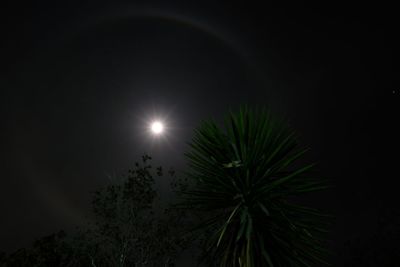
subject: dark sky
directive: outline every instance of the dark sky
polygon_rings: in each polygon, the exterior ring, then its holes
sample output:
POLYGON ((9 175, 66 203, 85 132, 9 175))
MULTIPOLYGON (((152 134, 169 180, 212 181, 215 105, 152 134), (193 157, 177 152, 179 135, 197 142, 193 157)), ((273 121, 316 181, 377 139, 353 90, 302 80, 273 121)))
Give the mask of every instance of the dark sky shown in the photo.
POLYGON ((39 1, 26 5, 21 2, 2 6, 1 44, 2 77, 0 87, 1 114, 0 153, 0 250, 10 251, 28 244, 34 239, 80 222, 87 212, 91 192, 107 181, 107 176, 127 168, 146 151, 161 163, 183 168, 183 153, 194 129, 202 119, 212 117, 220 120, 228 109, 244 103, 268 105, 275 113, 288 119, 297 130, 304 145, 312 147, 308 159, 318 161, 320 173, 331 179, 335 187, 326 194, 318 195, 316 201, 337 216, 332 235, 336 266, 342 266, 360 250, 384 254, 389 244, 398 244, 400 218, 398 188, 399 135, 400 80, 398 28, 400 19, 393 6, 360 6, 294 7, 289 8, 244 4, 226 5, 213 1, 191 2, 149 1, 124 3, 95 1, 77 4, 72 1, 39 1), (165 138, 155 141, 145 131, 148 122, 155 117, 164 118, 168 127, 165 138))

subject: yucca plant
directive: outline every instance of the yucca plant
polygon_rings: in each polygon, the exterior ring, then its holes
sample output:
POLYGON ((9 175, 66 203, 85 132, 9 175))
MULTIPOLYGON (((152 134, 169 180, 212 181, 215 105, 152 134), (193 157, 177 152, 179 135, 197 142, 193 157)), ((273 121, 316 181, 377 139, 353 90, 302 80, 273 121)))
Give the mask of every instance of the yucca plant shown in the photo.
POLYGON ((311 266, 325 264, 326 252, 324 248, 324 234, 327 228, 327 216, 316 209, 304 206, 289 200, 290 197, 327 188, 327 183, 310 175, 310 171, 315 164, 307 164, 297 167, 292 164, 304 155, 307 149, 298 149, 297 139, 293 131, 282 122, 273 118, 268 110, 264 108, 251 109, 243 106, 238 112, 229 114, 225 121, 225 129, 219 127, 212 120, 206 121, 196 130, 190 145, 190 151, 185 154, 189 163, 188 177, 194 186, 182 192, 183 205, 195 211, 201 212, 203 219, 196 229, 204 233, 208 232, 205 253, 216 266, 242 267, 263 266, 277 267, 300 266, 311 266))

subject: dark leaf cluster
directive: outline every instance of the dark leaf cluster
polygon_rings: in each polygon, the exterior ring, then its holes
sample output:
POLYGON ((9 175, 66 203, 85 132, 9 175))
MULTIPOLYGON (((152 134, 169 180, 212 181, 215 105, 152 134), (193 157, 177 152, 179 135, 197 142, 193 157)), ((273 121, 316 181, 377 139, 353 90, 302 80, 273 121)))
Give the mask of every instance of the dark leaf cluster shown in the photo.
POLYGON ((326 181, 315 177, 309 172, 315 164, 293 164, 303 157, 307 150, 298 148, 298 143, 295 133, 284 123, 274 118, 267 109, 252 109, 244 107, 235 113, 231 112, 225 121, 225 128, 221 129, 213 120, 206 121, 197 129, 190 145, 191 149, 186 155, 190 169, 186 174, 195 185, 182 192, 182 206, 202 213, 202 222, 193 231, 209 234, 203 238, 205 253, 203 258, 208 259, 216 266, 243 267, 263 266, 276 267, 299 266, 310 266, 324 264, 327 251, 324 247, 324 235, 327 230, 328 216, 313 208, 296 204, 290 201, 291 197, 328 188, 326 181))
MULTIPOLYGON (((168 206, 162 208, 157 202, 159 198, 156 190, 154 177, 165 178, 162 168, 158 167, 155 172, 150 164, 151 156, 144 155, 141 162, 136 162, 119 183, 115 181, 95 192, 92 201, 92 217, 85 225, 80 227, 73 233, 68 236, 62 231, 36 240, 30 248, 20 249, 10 254, 0 253, 0 266, 9 267, 31 266, 35 267, 74 266, 90 266, 95 267, 108 266, 133 266, 137 267, 144 266, 174 266, 178 253, 184 249, 188 241, 181 233, 184 229, 183 225, 184 211, 173 209, 168 206)), ((173 190, 182 182, 174 176, 174 170, 170 169, 168 173, 171 177, 173 190)))

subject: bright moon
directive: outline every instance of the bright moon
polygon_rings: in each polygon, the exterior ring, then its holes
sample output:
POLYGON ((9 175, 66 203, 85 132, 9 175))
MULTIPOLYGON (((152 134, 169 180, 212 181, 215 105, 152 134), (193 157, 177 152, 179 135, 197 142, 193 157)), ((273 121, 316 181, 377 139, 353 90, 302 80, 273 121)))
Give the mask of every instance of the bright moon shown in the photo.
POLYGON ((164 128, 163 124, 159 121, 156 121, 151 124, 151 129, 152 133, 157 134, 157 135, 162 133, 164 129, 164 128))

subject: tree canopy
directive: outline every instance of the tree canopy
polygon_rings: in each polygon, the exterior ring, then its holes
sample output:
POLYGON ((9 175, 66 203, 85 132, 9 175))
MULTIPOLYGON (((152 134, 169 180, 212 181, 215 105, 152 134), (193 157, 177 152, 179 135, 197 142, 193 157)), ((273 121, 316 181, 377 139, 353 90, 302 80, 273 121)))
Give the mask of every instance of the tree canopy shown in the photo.
POLYGON ((157 204, 159 197, 155 187, 155 176, 161 179, 167 177, 171 179, 171 189, 175 189, 181 185, 180 179, 175 178, 173 169, 168 170, 166 176, 162 167, 153 168, 150 162, 152 157, 144 155, 141 162, 136 162, 134 168, 128 170, 127 174, 113 181, 95 192, 92 199, 92 218, 84 225, 79 227, 77 231, 68 235, 63 231, 40 238, 33 243, 32 247, 20 249, 10 254, 0 254, 0 266, 14 267, 21 266, 90 266, 94 267, 107 266, 173 266, 180 251, 185 248, 188 241, 185 236, 181 234, 184 228, 182 222, 185 217, 182 210, 176 210, 167 205, 162 206, 157 204))

